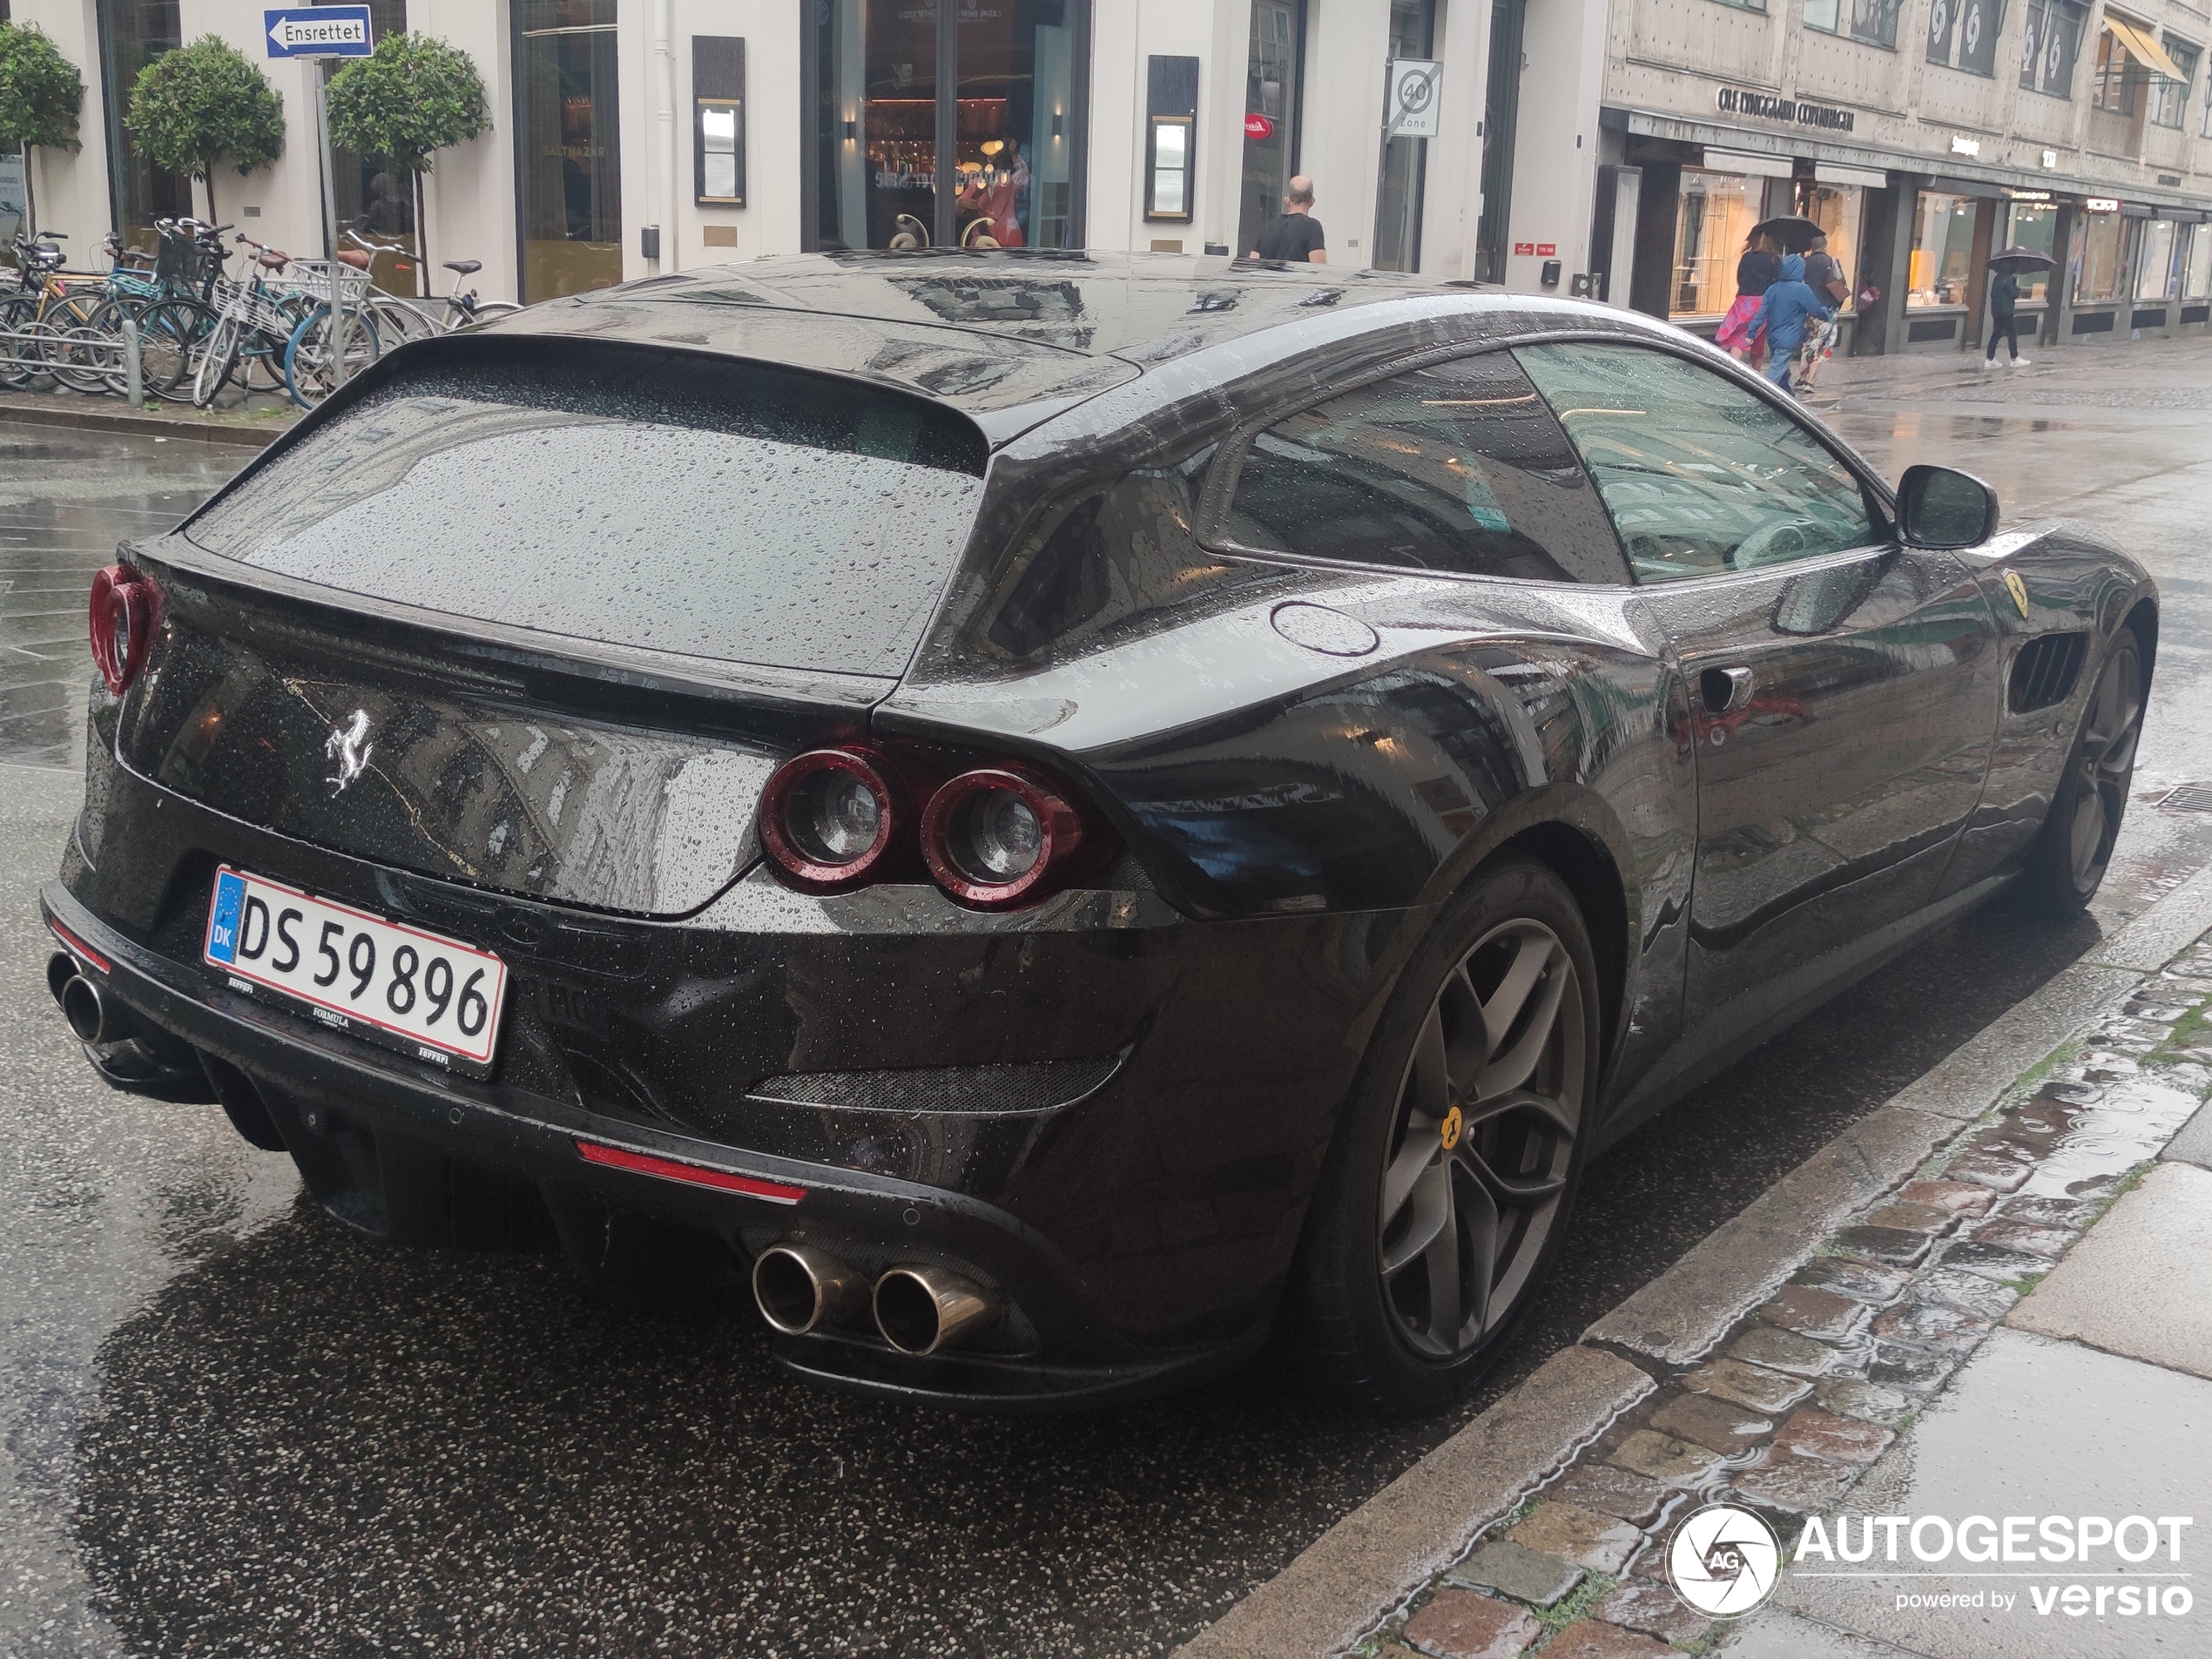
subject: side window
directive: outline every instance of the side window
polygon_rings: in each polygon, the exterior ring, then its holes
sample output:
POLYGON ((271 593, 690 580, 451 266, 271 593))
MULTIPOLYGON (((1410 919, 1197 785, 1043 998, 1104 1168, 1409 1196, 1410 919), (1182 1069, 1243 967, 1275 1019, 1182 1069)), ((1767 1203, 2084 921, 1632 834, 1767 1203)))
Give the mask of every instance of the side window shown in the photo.
POLYGON ((1878 536, 1861 485, 1851 471, 1800 424, 1717 373, 1665 353, 1626 345, 1562 343, 1522 347, 1515 354, 1568 435, 1609 510, 1637 581, 1645 583, 1777 563, 1871 543, 1878 536))
POLYGON ((1623 583, 1626 569, 1602 507, 1549 411, 1508 354, 1498 351, 1408 372, 1363 387, 1296 414, 1260 433, 1244 456, 1224 528, 1231 542, 1257 550, 1447 572, 1554 581, 1623 583))

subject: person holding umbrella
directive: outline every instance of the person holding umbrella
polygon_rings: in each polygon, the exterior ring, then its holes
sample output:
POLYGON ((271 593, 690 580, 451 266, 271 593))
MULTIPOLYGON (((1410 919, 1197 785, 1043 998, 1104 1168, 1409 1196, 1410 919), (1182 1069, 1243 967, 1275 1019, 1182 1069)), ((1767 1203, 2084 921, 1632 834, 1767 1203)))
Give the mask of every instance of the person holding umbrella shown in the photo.
POLYGON ((2051 257, 2016 246, 1990 257, 1987 296, 1991 326, 1984 369, 1993 368, 1999 339, 2003 338, 2008 346, 2010 366, 2015 368, 2028 365, 2030 361, 2020 356, 2018 345, 2016 308, 2020 294, 2019 273, 2023 271, 2053 268, 2055 262, 2051 257))
POLYGON ((1817 293, 1805 280, 1805 260, 1795 253, 1782 259, 1780 275, 1764 294, 1754 327, 1764 333, 1772 356, 1765 377, 1783 390, 1791 392, 1791 361, 1806 334, 1809 322, 1825 320, 1831 313, 1826 295, 1817 293))
POLYGON ((1782 259, 1774 242, 1756 227, 1748 238, 1737 270, 1737 296, 1714 336, 1715 343, 1747 365, 1757 366, 1764 343, 1753 326, 1765 293, 1779 274, 1782 259))

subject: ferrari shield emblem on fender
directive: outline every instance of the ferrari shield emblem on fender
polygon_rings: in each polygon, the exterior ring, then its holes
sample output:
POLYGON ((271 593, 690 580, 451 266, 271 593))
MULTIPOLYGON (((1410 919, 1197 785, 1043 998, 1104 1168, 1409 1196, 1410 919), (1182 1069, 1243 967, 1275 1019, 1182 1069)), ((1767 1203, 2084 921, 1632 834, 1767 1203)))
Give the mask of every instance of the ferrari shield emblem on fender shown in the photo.
POLYGON ((2004 576, 2005 585, 2022 618, 2026 618, 2029 612, 2029 598, 2025 583, 2017 571, 2006 570, 2004 576))

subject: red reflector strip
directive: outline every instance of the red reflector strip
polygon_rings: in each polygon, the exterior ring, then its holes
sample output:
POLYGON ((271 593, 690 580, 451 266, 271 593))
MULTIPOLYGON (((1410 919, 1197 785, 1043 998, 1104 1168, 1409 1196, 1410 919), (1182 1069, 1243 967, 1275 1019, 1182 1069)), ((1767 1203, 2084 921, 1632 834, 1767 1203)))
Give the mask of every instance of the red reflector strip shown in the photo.
POLYGON ((739 1193, 781 1204, 795 1204, 806 1196, 806 1190, 727 1172, 704 1166, 579 1140, 576 1143, 579 1154, 588 1162, 688 1184, 739 1193))
POLYGON ((110 961, 56 921, 49 918, 48 922, 51 930, 69 948, 102 972, 112 971, 110 961))

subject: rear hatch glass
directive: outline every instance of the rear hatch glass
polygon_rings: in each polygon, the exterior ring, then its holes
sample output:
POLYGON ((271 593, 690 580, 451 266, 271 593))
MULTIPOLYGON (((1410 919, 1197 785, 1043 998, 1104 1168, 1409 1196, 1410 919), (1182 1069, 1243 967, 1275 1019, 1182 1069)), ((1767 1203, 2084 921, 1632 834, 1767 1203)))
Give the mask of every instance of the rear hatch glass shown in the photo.
POLYGON ((588 341, 457 341, 253 470, 185 527, 188 539, 208 551, 347 592, 583 640, 785 668, 884 676, 901 673, 963 544, 979 502, 988 448, 972 422, 915 398, 797 370, 588 341))

